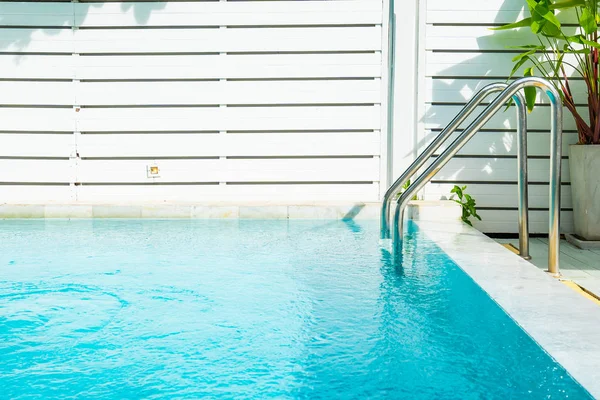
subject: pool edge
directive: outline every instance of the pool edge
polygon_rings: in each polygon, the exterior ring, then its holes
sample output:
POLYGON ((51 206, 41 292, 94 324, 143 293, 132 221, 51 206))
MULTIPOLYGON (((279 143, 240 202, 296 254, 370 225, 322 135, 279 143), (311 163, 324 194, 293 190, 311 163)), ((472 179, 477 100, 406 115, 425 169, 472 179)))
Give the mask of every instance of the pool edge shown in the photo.
POLYGON ((600 398, 600 371, 597 360, 600 360, 600 341, 597 336, 600 331, 600 307, 576 293, 556 279, 503 247, 477 230, 457 221, 434 222, 430 221, 415 221, 421 230, 432 240, 536 341, 546 352, 565 368, 567 372, 595 398, 600 398))

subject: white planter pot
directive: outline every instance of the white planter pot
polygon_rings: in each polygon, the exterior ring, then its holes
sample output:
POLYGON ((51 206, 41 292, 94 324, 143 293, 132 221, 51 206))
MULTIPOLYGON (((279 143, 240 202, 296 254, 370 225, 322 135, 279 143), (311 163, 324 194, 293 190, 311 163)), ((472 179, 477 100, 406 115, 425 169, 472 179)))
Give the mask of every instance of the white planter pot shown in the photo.
POLYGON ((585 239, 597 241, 600 240, 600 145, 571 145, 569 149, 569 161, 571 181, 572 201, 573 205, 575 233, 585 239))

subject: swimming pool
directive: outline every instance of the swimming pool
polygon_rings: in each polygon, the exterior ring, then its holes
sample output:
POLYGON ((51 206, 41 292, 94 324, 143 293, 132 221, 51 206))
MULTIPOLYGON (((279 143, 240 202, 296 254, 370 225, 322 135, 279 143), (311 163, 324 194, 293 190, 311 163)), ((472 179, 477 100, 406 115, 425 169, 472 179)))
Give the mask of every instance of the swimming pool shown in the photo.
POLYGON ((592 398, 556 363, 441 250, 412 224, 405 243, 403 266, 397 265, 378 242, 379 227, 376 222, 223 220, 215 221, 187 220, 0 220, 0 383, 3 398, 62 397, 99 398, 197 398, 201 397, 248 398, 395 398, 425 399, 592 398))

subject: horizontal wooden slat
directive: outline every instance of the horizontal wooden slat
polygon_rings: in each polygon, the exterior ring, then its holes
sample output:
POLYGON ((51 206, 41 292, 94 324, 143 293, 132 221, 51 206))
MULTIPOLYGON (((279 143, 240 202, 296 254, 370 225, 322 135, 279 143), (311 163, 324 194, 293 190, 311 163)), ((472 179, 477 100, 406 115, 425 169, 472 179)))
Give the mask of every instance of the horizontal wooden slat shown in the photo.
MULTIPOLYGON (((469 183, 465 192, 473 196, 477 203, 477 207, 501 207, 518 208, 518 186, 515 184, 477 184, 469 183)), ((529 208, 543 208, 547 209, 549 205, 548 197, 549 193, 549 185, 531 185, 528 187, 529 197, 529 208)), ((429 200, 443 200, 451 198, 451 191, 455 184, 446 184, 434 183, 427 186, 424 195, 424 199, 429 200)), ((570 185, 563 185, 561 191, 561 209, 570 209, 572 206, 570 185)))
POLYGON ((278 130, 336 130, 359 129, 378 129, 380 125, 380 106, 350 106, 346 107, 257 107, 195 108, 145 108, 113 109, 83 109, 78 114, 80 132, 92 132, 163 131, 200 131, 241 130, 245 131, 278 130))
MULTIPOLYGON (((508 24, 530 17, 529 11, 524 11, 504 10, 500 9, 492 11, 487 10, 485 11, 477 10, 443 11, 431 10, 427 12, 427 23, 432 24, 477 24, 493 26, 508 24)), ((564 23, 576 23, 577 18, 574 12, 564 12, 557 14, 557 18, 564 23)))
MULTIPOLYGON (((477 78, 483 79, 487 77, 492 77, 504 79, 508 78, 514 65, 513 58, 520 53, 512 51, 505 53, 491 53, 481 52, 486 49, 482 47, 479 51, 470 52, 460 51, 445 51, 427 52, 426 56, 427 62, 425 75, 439 77, 463 77, 472 79, 477 78)), ((568 76, 572 76, 575 70, 568 65, 565 65, 565 71, 568 76)), ((524 67, 522 67, 515 76, 518 77, 522 75, 524 67)), ((565 61, 570 62, 569 57, 566 57, 565 61)))
POLYGON ((528 12, 521 11, 485 10, 462 10, 458 11, 454 10, 450 11, 432 10, 427 11, 427 23, 432 24, 463 24, 468 23, 491 24, 498 24, 511 23, 522 19, 530 15, 528 12))
POLYGON ((508 11, 520 11, 525 7, 525 3, 521 0, 488 0, 480 2, 468 2, 464 1, 450 2, 443 0, 428 0, 427 5, 427 11, 447 11, 451 12, 476 11, 489 11, 500 10, 500 9, 508 11))
POLYGON ((67 105, 71 106, 75 104, 75 88, 72 82, 24 82, 0 81, 0 104, 5 105, 67 105))
MULTIPOLYGON (((474 95, 487 85, 499 82, 499 79, 484 79, 480 80, 474 79, 446 79, 426 78, 426 84, 425 101, 428 103, 455 103, 464 105, 468 101, 472 99, 474 95)), ((584 81, 578 80, 570 82, 570 86, 576 100, 581 104, 587 102, 587 88, 584 81)), ((538 90, 536 104, 549 104, 548 96, 538 90)), ((491 94, 485 101, 487 103, 491 102, 499 93, 495 94, 491 94)))
MULTIPOLYGON (((473 221, 474 226, 483 232, 490 233, 514 233, 518 232, 517 211, 501 211, 481 210, 479 213, 484 221, 473 221)), ((548 211, 530 211, 530 234, 548 233, 549 215, 548 211)), ((563 211, 561 214, 561 232, 566 233, 573 232, 573 215, 571 211, 563 211)))
POLYGON ((329 51, 372 51, 381 50, 381 26, 374 27, 276 28, 253 29, 249 28, 227 29, 91 29, 73 31, 69 29, 48 29, 40 30, 29 28, 0 28, 0 49, 5 52, 78 53, 139 53, 226 52, 329 51))
MULTIPOLYGON (((489 27, 472 25, 462 26, 442 25, 444 26, 429 25, 427 28, 425 46, 427 50, 505 50, 511 46, 517 46, 527 44, 539 44, 539 42, 533 33, 529 29, 494 31, 490 30, 489 27)), ((573 35, 576 33, 575 28, 564 27, 563 30, 567 35, 573 35)))
POLYGON ((12 55, 0 54, 0 70, 3 78, 12 79, 71 79, 75 77, 75 72, 73 62, 73 57, 70 55, 12 55))
POLYGON ((271 25, 311 25, 340 24, 379 24, 382 19, 382 3, 375 1, 279 1, 275 2, 193 2, 171 3, 147 3, 134 2, 94 4, 75 4, 76 25, 85 27, 94 26, 205 26, 227 25, 232 26, 271 25))
POLYGON ((260 81, 241 82, 237 81, 207 82, 88 82, 78 84, 77 99, 79 105, 136 105, 233 104, 310 104, 377 103, 381 102, 381 82, 374 80, 337 81, 290 81, 286 82, 260 81))
POLYGON ((358 156, 377 155, 381 152, 379 134, 371 133, 337 133, 331 133, 235 134, 167 134, 163 135, 133 134, 107 134, 81 135, 78 140, 78 151, 81 157, 179 157, 202 156, 347 156, 358 156))
POLYGON ((148 183, 157 182, 368 182, 377 181, 379 172, 379 159, 373 158, 362 158, 358 159, 218 159, 196 160, 160 160, 156 163, 160 170, 160 178, 148 178, 147 173, 147 166, 153 163, 143 160, 82 160, 78 166, 78 180, 83 183, 100 182, 148 183))
MULTIPOLYGON (((490 132, 486 131, 477 133, 459 152, 460 155, 468 155, 505 156, 509 155, 513 156, 517 156, 517 136, 516 132, 490 132)), ((546 132, 528 132, 528 156, 550 156, 550 134, 546 132)), ((567 156, 569 145, 577 143, 578 139, 577 133, 573 132, 563 133, 563 147, 562 152, 563 156, 567 156)), ((435 154, 439 154, 459 135, 456 132, 435 154)), ((431 132, 426 136, 431 139, 439 134, 439 132, 431 132)))
POLYGON ((228 201, 239 202, 243 199, 245 201, 259 201, 263 203, 290 202, 297 204, 304 202, 331 201, 377 201, 379 194, 379 186, 375 184, 318 184, 256 185, 211 185, 189 186, 165 185, 129 186, 125 185, 111 186, 95 186, 85 185, 77 187, 78 200, 82 202, 103 203, 125 203, 129 202, 146 203, 154 201, 193 202, 214 201, 221 202, 228 201))
POLYGON ((382 50, 381 26, 374 27, 326 28, 273 28, 255 29, 249 28, 229 29, 88 29, 75 31, 75 53, 149 53, 212 52, 257 52, 302 51, 312 52, 321 51, 369 51, 382 50))
POLYGON ((0 108, 0 131, 9 131, 26 132, 30 131, 51 132, 72 132, 75 128, 74 112, 72 108, 0 108))
POLYGON ((74 48, 73 33, 71 29, 42 29, 42 30, 31 28, 0 28, 0 52, 24 52, 47 53, 72 53, 74 48))
POLYGON ((212 55, 143 56, 83 56, 77 58, 77 76, 81 79, 192 79, 289 78, 324 78, 375 77, 381 76, 381 55, 377 53, 357 54, 282 54, 226 55, 222 56, 212 55))
POLYGON ((72 26, 74 9, 72 4, 64 3, 22 2, 2 2, 0 5, 0 14, 2 17, 0 21, 0 25, 5 26, 34 26, 45 27, 72 26))
MULTIPOLYGON (((7 204, 63 204, 71 202, 75 200, 74 191, 74 187, 67 185, 56 186, 42 185, 10 185, 0 184, 0 198, 2 203, 7 204)), ((41 208, 36 215, 32 213, 32 217, 38 217, 42 215, 41 208)))
MULTIPOLYGON (((443 128, 460 112, 463 107, 456 105, 426 105, 426 111, 425 122, 426 128, 443 128)), ((550 124, 551 112, 550 107, 536 107, 530 115, 529 113, 528 124, 528 129, 549 129, 550 124)), ((504 112, 500 111, 490 119, 490 120, 485 126, 486 129, 516 129, 516 115, 512 112, 504 112)), ((564 129, 571 130, 575 130, 576 126, 573 117, 569 112, 565 110, 564 115, 564 129)), ((483 109, 483 106, 478 108, 467 121, 467 123, 473 120, 483 109)), ((585 109, 581 108, 580 112, 583 118, 587 119, 585 109)))
POLYGON ((74 135, 62 134, 58 135, 54 134, 0 134, 0 157, 68 157, 75 151, 75 139, 74 135))
MULTIPOLYGON (((454 158, 439 172, 432 178, 437 181, 445 180, 452 181, 516 181, 518 174, 518 165, 516 159, 487 158, 454 158)), ((543 159, 530 159, 528 162, 529 182, 548 182, 549 178, 549 160, 543 159)), ((568 162, 563 161, 562 176, 562 182, 570 182, 568 162)))
MULTIPOLYGON (((474 2, 456 2, 452 3, 442 0, 433 0, 427 2, 427 23, 447 24, 451 23, 460 24, 502 24, 514 22, 530 16, 526 3, 521 0, 489 0, 474 2)), ((570 23, 576 21, 576 16, 573 9, 556 14, 561 22, 570 23)))
POLYGON ((73 181, 73 170, 69 160, 33 160, 11 159, 0 159, 0 182, 4 183, 9 182, 19 183, 28 182, 63 183, 68 183, 73 181))

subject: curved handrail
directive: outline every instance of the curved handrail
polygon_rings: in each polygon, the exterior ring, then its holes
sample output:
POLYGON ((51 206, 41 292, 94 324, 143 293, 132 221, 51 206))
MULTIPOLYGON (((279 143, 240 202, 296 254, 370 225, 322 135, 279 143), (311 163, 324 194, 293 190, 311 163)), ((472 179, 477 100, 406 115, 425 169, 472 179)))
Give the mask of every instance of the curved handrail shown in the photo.
POLYGON ((549 258, 548 271, 555 275, 559 275, 560 217, 560 190, 562 139, 562 105, 560 95, 557 90, 548 80, 535 77, 526 77, 515 81, 504 90, 450 145, 409 187, 398 199, 394 219, 394 251, 401 250, 403 218, 404 210, 408 204, 410 198, 426 184, 503 106, 513 96, 526 87, 536 87, 544 90, 550 100, 552 113, 551 118, 550 184, 550 192, 549 251, 549 258))
POLYGON ((400 192, 403 186, 434 154, 439 148, 458 128, 469 116, 490 94, 503 91, 509 86, 504 83, 493 83, 482 88, 464 107, 457 115, 436 137, 426 148, 388 189, 383 198, 380 219, 381 238, 384 239, 390 238, 389 218, 390 216, 390 200, 400 192))
MULTIPOLYGON (((391 199, 399 193, 405 184, 434 154, 440 147, 490 94, 504 91, 509 85, 505 83, 495 83, 486 86, 476 93, 460 112, 436 137, 388 189, 383 198, 380 216, 380 238, 385 239, 390 238, 390 229, 389 225, 391 204, 391 199)), ((528 188, 527 181, 527 126, 526 105, 522 96, 519 92, 514 97, 517 108, 517 145, 520 170, 519 177, 519 198, 521 207, 519 211, 519 238, 520 242, 519 249, 520 254, 524 259, 529 259, 529 247, 527 193, 528 188)))

